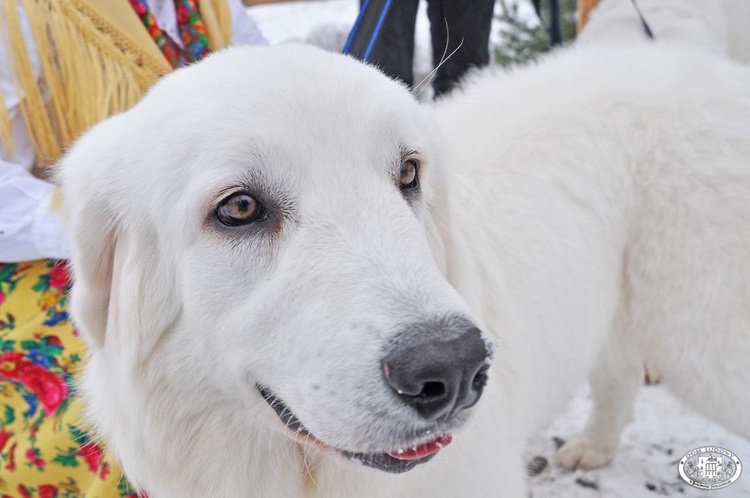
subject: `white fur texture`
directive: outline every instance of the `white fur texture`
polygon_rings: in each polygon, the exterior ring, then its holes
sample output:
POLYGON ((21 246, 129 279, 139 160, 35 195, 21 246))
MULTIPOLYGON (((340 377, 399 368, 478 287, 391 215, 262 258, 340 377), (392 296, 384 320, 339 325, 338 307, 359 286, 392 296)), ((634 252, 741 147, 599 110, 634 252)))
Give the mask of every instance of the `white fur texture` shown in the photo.
MULTIPOLYGON (((641 12, 654 34, 654 40, 647 39, 632 2, 628 0, 604 0, 598 5, 577 42, 579 46, 596 45, 600 46, 643 44, 647 45, 687 47, 695 51, 703 51, 722 57, 729 57, 741 63, 750 63, 750 41, 745 27, 750 20, 750 2, 743 0, 642 0, 638 2, 641 12)), ((650 355, 632 342, 632 333, 626 330, 633 325, 617 322, 590 377, 594 409, 583 431, 568 440, 557 453, 557 462, 567 468, 596 468, 607 464, 615 455, 622 430, 632 419, 633 404, 642 378, 648 383, 661 380, 661 371, 647 360, 650 355)))
POLYGON ((746 26, 750 18, 750 2, 743 0, 637 0, 637 5, 654 36, 653 42, 646 35, 641 20, 632 0, 602 0, 593 11, 583 31, 576 39, 576 43, 580 45, 600 44, 610 42, 634 44, 641 43, 645 44, 654 43, 687 46, 708 51, 717 55, 727 56, 743 63, 750 63, 750 34, 746 26))
POLYGON ((750 71, 687 49, 654 47, 575 49, 509 75, 483 75, 459 95, 431 107, 419 105, 405 89, 352 59, 304 47, 234 48, 165 78, 134 109, 98 125, 73 147, 61 167, 75 279, 71 310, 91 348, 82 388, 91 422, 121 460, 127 475, 155 497, 525 497, 522 448, 529 433, 550 420, 591 368, 610 329, 621 346, 611 351, 618 362, 643 355, 684 400, 748 437, 750 327, 750 71), (383 345, 406 322, 453 313, 467 315, 499 341, 487 389, 468 423, 432 461, 400 476, 382 473, 290 439, 254 387, 257 381, 278 392, 317 438, 331 446, 385 451, 417 418, 390 394, 378 368, 383 345), (211 214, 223 191, 245 183, 280 214, 270 227, 228 231, 217 226, 211 214), (407 203, 393 180, 404 149, 421 155, 421 195, 407 203))

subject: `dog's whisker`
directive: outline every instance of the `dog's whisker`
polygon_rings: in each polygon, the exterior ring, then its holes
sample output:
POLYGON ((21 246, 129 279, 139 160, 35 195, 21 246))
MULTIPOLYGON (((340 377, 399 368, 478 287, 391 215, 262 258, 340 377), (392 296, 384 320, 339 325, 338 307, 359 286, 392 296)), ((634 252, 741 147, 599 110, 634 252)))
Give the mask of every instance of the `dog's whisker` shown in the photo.
POLYGON ((441 57, 440 63, 428 73, 428 75, 423 78, 421 82, 412 89, 412 94, 418 90, 420 91, 414 97, 418 98, 421 93, 420 87, 423 85, 428 85, 431 81, 431 76, 434 75, 437 70, 445 59, 448 50, 450 39, 449 24, 448 26, 447 18, 444 18, 444 22, 446 31, 446 41, 443 53, 441 57))
POLYGON ((426 88, 430 85, 440 67, 452 57, 462 46, 464 42, 463 37, 455 49, 451 53, 446 56, 448 50, 450 39, 449 29, 447 19, 444 18, 446 30, 446 44, 440 61, 435 68, 431 70, 419 84, 412 89, 412 94, 418 99, 426 88))
POLYGON ((460 49, 463 44, 464 40, 462 39, 458 46, 443 60, 430 72, 428 76, 429 80, 420 90, 415 97, 418 99, 421 95, 423 91, 427 88, 434 78, 439 68, 446 62, 460 49))
POLYGON ((284 436, 283 440, 284 454, 288 463, 295 466, 297 465, 296 452, 298 447, 298 443, 284 436))
POLYGON ((314 472, 316 467, 317 467, 318 463, 313 464, 313 468, 310 467, 310 462, 308 458, 311 450, 306 446, 308 445, 303 445, 303 464, 304 470, 306 474, 316 489, 321 488, 315 478, 314 472))

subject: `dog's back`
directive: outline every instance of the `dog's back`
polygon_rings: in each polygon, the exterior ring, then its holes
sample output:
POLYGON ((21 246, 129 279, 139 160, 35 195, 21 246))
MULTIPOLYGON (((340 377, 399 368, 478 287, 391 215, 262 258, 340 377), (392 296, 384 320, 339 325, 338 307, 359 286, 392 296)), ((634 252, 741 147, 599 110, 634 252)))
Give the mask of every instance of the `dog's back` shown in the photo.
POLYGON ((750 19, 750 3, 745 0, 639 0, 636 5, 632 0, 601 0, 584 29, 578 36, 576 42, 579 46, 596 45, 603 43, 662 43, 687 46, 729 58, 745 64, 750 63, 750 33, 747 29, 747 24, 750 19), (643 25, 645 20, 655 39, 649 40, 643 25))
POLYGON ((636 4, 631 0, 602 0, 592 12, 590 19, 575 41, 579 45, 599 44, 603 42, 650 42, 642 22, 646 22, 654 38, 662 42, 685 45, 706 50, 716 54, 725 55, 736 34, 735 29, 731 30, 732 40, 728 20, 730 8, 734 14, 744 0, 641 0, 636 4))
POLYGON ((750 403, 743 403, 742 388, 750 383, 750 373, 736 372, 750 353, 750 168, 750 70, 686 47, 645 46, 632 48, 586 47, 548 59, 542 66, 478 80, 460 96, 436 107, 444 132, 453 139, 452 159, 458 166, 462 215, 474 232, 461 235, 471 240, 490 282, 483 293, 490 320, 508 349, 513 369, 534 368, 525 374, 527 392, 543 388, 546 395, 519 400, 528 419, 550 415, 599 353, 600 339, 615 321, 615 354, 630 357, 636 382, 643 380, 643 358, 663 370, 665 381, 687 401, 728 426, 747 435, 750 403), (508 318, 509 308, 527 314, 508 318), (571 375, 561 379, 561 369, 571 375))

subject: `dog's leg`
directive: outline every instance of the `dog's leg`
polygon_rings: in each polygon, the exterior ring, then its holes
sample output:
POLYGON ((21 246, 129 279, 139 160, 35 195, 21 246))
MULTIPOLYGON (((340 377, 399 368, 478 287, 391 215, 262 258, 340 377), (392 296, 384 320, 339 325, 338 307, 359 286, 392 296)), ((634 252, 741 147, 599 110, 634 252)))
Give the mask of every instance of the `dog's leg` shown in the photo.
POLYGON ((604 466, 611 461, 617 450, 622 430, 632 419, 634 401, 639 387, 643 383, 644 365, 641 356, 635 347, 623 338, 619 330, 605 344, 589 380, 594 404, 593 410, 582 432, 568 440, 555 456, 558 464, 569 469, 579 468, 588 469, 604 466))

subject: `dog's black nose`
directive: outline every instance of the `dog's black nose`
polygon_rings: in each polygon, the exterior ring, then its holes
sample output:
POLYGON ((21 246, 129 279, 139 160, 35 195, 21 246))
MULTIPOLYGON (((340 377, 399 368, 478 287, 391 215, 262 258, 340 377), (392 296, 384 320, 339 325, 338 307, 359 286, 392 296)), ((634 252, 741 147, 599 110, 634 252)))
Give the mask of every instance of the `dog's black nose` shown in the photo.
POLYGON ((422 324, 411 326, 397 337, 382 363, 386 381, 402 400, 415 409, 420 416, 428 420, 434 420, 472 406, 479 400, 486 382, 491 353, 479 330, 464 319, 457 321, 461 330, 456 330, 456 319, 442 324, 422 324))

